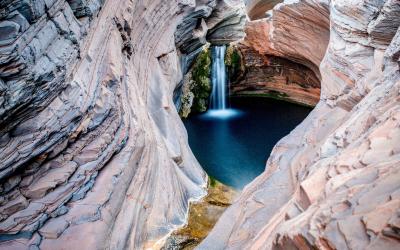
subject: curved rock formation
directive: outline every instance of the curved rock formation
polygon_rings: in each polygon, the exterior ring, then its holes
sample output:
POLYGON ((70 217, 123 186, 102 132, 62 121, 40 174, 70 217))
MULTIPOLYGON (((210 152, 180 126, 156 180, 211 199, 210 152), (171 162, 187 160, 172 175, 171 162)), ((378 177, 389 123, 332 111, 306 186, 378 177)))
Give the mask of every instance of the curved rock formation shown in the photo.
MULTIPOLYGON (((25 249, 135 249, 152 247, 171 230, 185 222, 189 200, 204 196, 206 176, 189 149, 185 131, 172 100, 173 92, 182 77, 179 57, 174 38, 180 32, 176 28, 183 18, 204 8, 210 16, 217 5, 216 1, 114 1, 92 0, 88 1, 58 0, 15 1, 8 0, 0 2, 0 235, 0 248, 25 249)), ((184 28, 190 35, 177 40, 178 46, 193 40, 193 26, 184 28)), ((213 22, 215 27, 219 25, 221 19, 214 17, 213 22)))
POLYGON ((189 55, 196 51, 208 42, 215 44, 225 44, 242 39, 244 37, 244 33, 243 29, 246 17, 243 3, 239 0, 204 0, 199 2, 205 4, 198 6, 187 15, 183 19, 179 24, 175 33, 175 41, 181 53, 189 55))
POLYGON ((318 67, 325 54, 327 45, 329 40, 329 5, 323 1, 294 1, 289 4, 279 4, 274 8, 271 16, 267 18, 249 22, 245 28, 246 37, 242 43, 248 47, 253 49, 262 55, 272 55, 284 58, 304 65, 313 70, 317 76, 321 76, 318 67))
MULTIPOLYGON (((187 146, 187 136, 179 117, 172 96, 179 96, 179 86, 193 59, 207 39, 215 43, 224 43, 241 37, 239 28, 244 19, 237 0, 144 0, 140 1, 90 0, 46 0, 22 1, 2 0, 0 4, 0 249, 140 249, 160 246, 163 237, 186 220, 189 200, 204 196, 206 176, 187 146)), ((309 117, 294 131, 277 145, 268 162, 266 172, 245 189, 238 201, 227 210, 209 237, 200 245, 201 249, 293 248, 382 249, 398 248, 399 243, 400 113, 400 60, 400 7, 397 0, 377 1, 312 0, 290 1, 276 6, 271 17, 249 23, 245 45, 260 54, 283 58, 308 67, 322 83, 321 100, 309 117)))
POLYGON ((226 1, 220 1, 218 2, 215 10, 212 14, 208 19, 206 23, 209 28, 207 35, 207 40, 212 44, 221 45, 228 44, 231 42, 239 40, 244 37, 243 27, 245 23, 246 19, 245 11, 244 6, 241 0, 230 0, 226 1))
POLYGON ((369 0, 349 1, 340 0, 324 1, 305 0, 301 1, 288 1, 275 7, 271 19, 255 21, 248 30, 247 43, 259 51, 265 51, 309 66, 320 65, 322 94, 320 102, 306 120, 277 144, 268 160, 265 173, 247 186, 237 201, 224 213, 214 229, 198 249, 398 249, 400 245, 399 225, 400 201, 400 143, 400 5, 398 1, 373 1, 369 0), (328 12, 331 21, 329 46, 324 57, 324 45, 327 40, 328 12), (258 29, 264 30, 263 38, 252 39, 251 35, 260 36, 258 29))
POLYGON ((230 94, 241 96, 254 96, 271 97, 309 106, 315 106, 318 102, 320 98, 320 81, 314 72, 307 67, 284 58, 265 54, 263 55, 253 49, 242 44, 238 44, 236 49, 241 56, 241 64, 242 72, 234 74, 230 83, 230 94))
MULTIPOLYGON (((329 12, 327 3, 319 2, 296 1, 289 4, 277 4, 269 17, 248 22, 245 27, 246 36, 244 40, 239 42, 237 46, 243 56, 243 62, 245 70, 241 79, 231 85, 232 93, 240 95, 256 95, 269 96, 315 107, 320 98, 320 85, 321 75, 318 67, 325 53, 329 39, 329 12)), ((247 7, 251 14, 253 9, 258 12, 262 7, 271 8, 271 4, 276 2, 264 1, 247 1, 247 7)))
POLYGON ((247 13, 251 20, 255 20, 264 18, 268 16, 267 12, 268 12, 273 9, 273 7, 279 3, 283 2, 283 0, 244 0, 246 4, 247 13))

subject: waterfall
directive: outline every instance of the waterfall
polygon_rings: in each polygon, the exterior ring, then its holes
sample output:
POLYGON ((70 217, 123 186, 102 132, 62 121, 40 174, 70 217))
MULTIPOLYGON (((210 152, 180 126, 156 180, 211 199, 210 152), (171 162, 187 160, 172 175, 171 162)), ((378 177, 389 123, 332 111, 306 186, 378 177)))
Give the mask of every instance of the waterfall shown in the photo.
POLYGON ((212 58, 211 77, 212 87, 212 91, 210 99, 210 103, 208 112, 204 116, 205 118, 210 119, 230 119, 238 116, 243 113, 239 110, 229 108, 227 104, 227 97, 229 93, 227 93, 228 88, 227 73, 225 64, 225 60, 226 46, 214 46, 211 48, 212 58))
POLYGON ((226 73, 225 58, 226 46, 213 46, 212 49, 212 70, 211 68, 212 91, 210 103, 210 110, 225 110, 227 105, 226 104, 226 96, 227 80, 226 73))

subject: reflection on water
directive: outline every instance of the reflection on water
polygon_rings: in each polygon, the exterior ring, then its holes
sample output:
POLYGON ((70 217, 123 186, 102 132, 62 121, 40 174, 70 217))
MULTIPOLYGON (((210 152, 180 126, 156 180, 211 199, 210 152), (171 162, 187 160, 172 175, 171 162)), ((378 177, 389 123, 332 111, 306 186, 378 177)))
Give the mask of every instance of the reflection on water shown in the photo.
POLYGON ((201 118, 204 119, 216 119, 223 120, 237 118, 242 115, 244 114, 244 112, 240 110, 234 109, 226 109, 222 110, 210 110, 204 114, 201 115, 201 118))
POLYGON ((207 113, 193 116, 184 121, 186 127, 189 135, 189 143, 194 153, 202 166, 208 174, 228 185, 241 189, 264 171, 266 161, 273 147, 278 141, 292 130, 307 116, 311 109, 293 104, 276 100, 261 98, 231 98, 231 109, 221 110, 212 110, 207 113))

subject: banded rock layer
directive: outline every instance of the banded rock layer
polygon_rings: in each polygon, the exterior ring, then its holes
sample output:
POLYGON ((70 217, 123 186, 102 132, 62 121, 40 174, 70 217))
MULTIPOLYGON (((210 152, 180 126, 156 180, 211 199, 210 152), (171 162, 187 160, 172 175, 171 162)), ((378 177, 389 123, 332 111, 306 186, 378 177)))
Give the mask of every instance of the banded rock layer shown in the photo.
POLYGON ((321 100, 309 116, 293 131, 276 145, 267 163, 265 172, 245 188, 236 202, 224 213, 211 233, 198 249, 396 249, 400 247, 400 147, 400 3, 394 0, 380 1, 364 0, 348 1, 342 0, 320 1, 314 0, 294 1, 290 0, 276 6, 270 18, 255 21, 249 26, 254 32, 248 30, 246 41, 259 51, 287 58, 307 66, 321 75, 321 100), (329 40, 324 34, 330 34, 329 40), (314 66, 319 66, 319 73, 314 66), (325 54, 326 43, 328 48, 325 54))
POLYGON ((245 0, 247 12, 251 20, 255 20, 264 18, 268 16, 268 12, 273 9, 274 6, 279 3, 283 2, 283 0, 245 0))
MULTIPOLYGON (((329 39, 329 15, 328 4, 321 2, 315 2, 312 7, 307 1, 297 1, 291 4, 278 4, 273 11, 269 11, 271 16, 247 22, 245 28, 246 37, 236 45, 244 56, 243 63, 246 69, 243 78, 232 85, 232 93, 243 95, 270 95, 291 101, 315 107, 320 98, 320 88, 321 75, 318 67, 325 53, 329 39)), ((263 1, 247 1, 249 16, 254 11, 258 11, 263 8, 271 8, 277 2, 263 1)))
POLYGON ((288 60, 284 58, 260 53, 252 48, 242 44, 237 44, 238 50, 242 58, 241 62, 243 70, 237 78, 230 82, 230 95, 264 96, 277 98, 304 105, 311 106, 315 106, 318 102, 320 98, 320 80, 312 70, 301 64, 288 60))
MULTIPOLYGON (((0 5, 0 249, 136 249, 156 246, 170 231, 185 222, 189 200, 205 195, 206 176, 189 149, 185 130, 177 113, 172 96, 182 78, 181 61, 182 53, 174 38, 180 35, 177 26, 198 9, 208 9, 211 16, 218 11, 218 6, 230 6, 234 9, 241 9, 219 1, 194 1, 178 0, 172 1, 52 0, 18 1, 5 0, 0 5)), ((231 18, 237 19, 234 14, 229 17, 213 17, 214 27, 231 18)), ((181 41, 193 40, 195 26, 184 30, 191 33, 181 41)))

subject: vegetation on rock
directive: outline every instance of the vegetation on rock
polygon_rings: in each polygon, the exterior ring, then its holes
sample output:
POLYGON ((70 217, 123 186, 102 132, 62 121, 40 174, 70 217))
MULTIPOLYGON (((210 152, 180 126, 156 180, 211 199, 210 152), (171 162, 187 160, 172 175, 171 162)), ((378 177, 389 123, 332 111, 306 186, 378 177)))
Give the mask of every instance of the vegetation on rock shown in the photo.
POLYGON ((191 88, 193 85, 192 74, 190 71, 184 78, 184 82, 182 88, 181 101, 181 105, 179 113, 181 117, 187 118, 189 114, 190 114, 192 105, 193 103, 194 95, 192 91, 191 92, 191 88))
POLYGON ((236 82, 242 77, 245 71, 245 67, 243 62, 242 64, 242 57, 241 53, 238 48, 234 45, 230 45, 227 49, 226 51, 225 60, 225 64, 227 68, 228 72, 228 76, 229 80, 231 83, 236 82))
POLYGON ((192 112, 206 112, 208 105, 208 101, 211 91, 211 54, 209 49, 206 46, 203 51, 198 55, 192 68, 189 73, 185 77, 181 98, 182 106, 180 112, 181 117, 186 117, 192 112))

